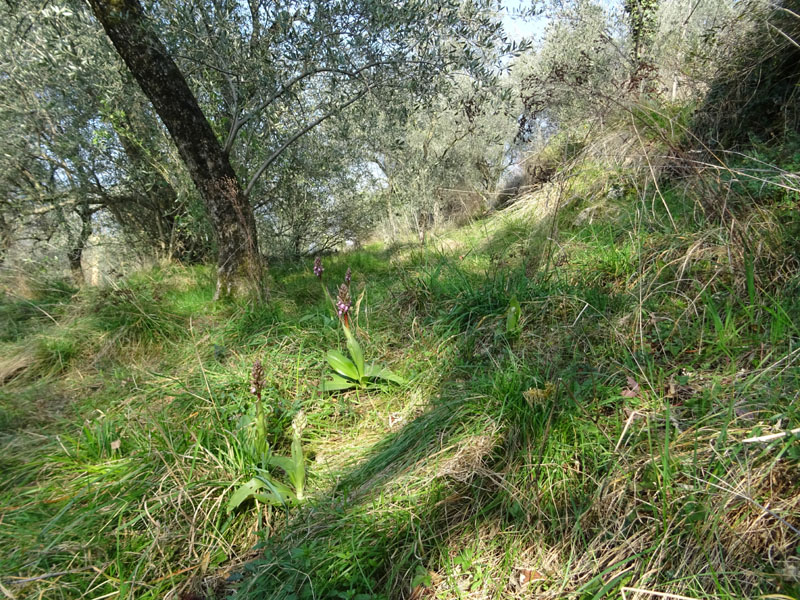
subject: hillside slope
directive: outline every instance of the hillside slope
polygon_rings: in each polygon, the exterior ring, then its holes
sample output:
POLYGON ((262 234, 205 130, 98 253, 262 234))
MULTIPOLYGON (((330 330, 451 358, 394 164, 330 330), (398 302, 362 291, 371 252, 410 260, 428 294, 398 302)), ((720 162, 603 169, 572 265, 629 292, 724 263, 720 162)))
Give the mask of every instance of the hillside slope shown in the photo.
MULTIPOLYGON (((104 289, 75 290, 52 281, 7 289, 0 303, 0 462, 0 552, 2 593, 11 598, 261 598, 675 598, 799 597, 800 593, 800 406, 800 303, 794 246, 796 189, 760 188, 653 165, 664 147, 640 139, 626 162, 609 161, 608 140, 588 145, 552 179, 504 210, 419 245, 379 246, 323 259, 323 283, 334 293, 350 267, 353 328, 367 358, 406 379, 349 391, 321 393, 328 350, 347 351, 343 331, 309 263, 274 266, 271 305, 214 304, 212 270, 165 265, 104 289), (257 359, 264 365, 267 439, 274 454, 288 455, 299 410, 308 421, 301 435, 307 474, 305 500, 289 508, 248 501, 230 513, 225 509, 234 490, 257 472, 251 369, 257 359), (726 184, 728 204, 716 202, 726 184)), ((288 483, 281 469, 270 468, 273 481, 288 483)))

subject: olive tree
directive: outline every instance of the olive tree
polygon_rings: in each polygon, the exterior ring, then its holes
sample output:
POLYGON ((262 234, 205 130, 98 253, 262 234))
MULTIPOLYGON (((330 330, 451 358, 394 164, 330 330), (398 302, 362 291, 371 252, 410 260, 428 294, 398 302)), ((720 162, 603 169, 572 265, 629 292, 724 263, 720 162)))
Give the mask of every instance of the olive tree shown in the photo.
POLYGON ((91 7, 121 57, 150 101, 172 138, 189 173, 203 199, 218 243, 218 296, 229 292, 241 274, 249 281, 260 281, 262 265, 251 198, 265 191, 260 180, 284 152, 315 127, 367 96, 395 88, 410 89, 415 95, 424 96, 433 74, 458 68, 483 77, 487 72, 487 57, 494 56, 501 27, 494 15, 495 4, 484 0, 453 2, 422 0, 401 4, 378 0, 264 2, 207 1, 187 6, 161 4, 145 7, 136 0, 90 0, 91 7))
POLYGON ((517 117, 521 110, 521 103, 513 96, 510 77, 505 76, 496 78, 490 86, 469 77, 460 78, 447 88, 448 94, 439 94, 423 107, 416 106, 411 100, 399 106, 395 114, 383 112, 376 106, 370 116, 373 134, 367 143, 369 159, 382 180, 382 195, 386 204, 386 225, 391 236, 413 230, 424 244, 428 231, 448 220, 459 221, 489 206, 499 177, 513 159, 517 117))
MULTIPOLYGON (((0 132, 6 144, 0 156, 0 186, 3 190, 5 214, 3 231, 29 237, 35 222, 62 227, 66 253, 75 279, 80 280, 81 256, 99 211, 113 215, 114 221, 104 220, 136 247, 159 258, 202 259, 207 252, 189 217, 194 200, 192 190, 169 139, 131 77, 119 68, 116 56, 86 8, 80 4, 62 5, 29 0, 3 6, 0 24, 0 41, 6 50, 0 58, 4 75, 0 80, 0 132)), ((10 233, 3 235, 7 245, 11 245, 10 233)))

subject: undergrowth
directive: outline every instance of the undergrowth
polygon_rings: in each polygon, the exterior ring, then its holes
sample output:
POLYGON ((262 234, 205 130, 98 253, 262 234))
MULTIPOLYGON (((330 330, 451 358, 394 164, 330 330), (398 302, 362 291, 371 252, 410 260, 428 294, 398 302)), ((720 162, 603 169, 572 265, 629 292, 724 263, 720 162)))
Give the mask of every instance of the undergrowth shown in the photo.
MULTIPOLYGON (((0 375, 0 549, 2 594, 15 598, 347 598, 654 597, 647 591, 693 598, 796 597, 800 594, 800 462, 798 391, 800 387, 800 300, 796 253, 797 214, 784 209, 790 189, 772 190, 780 172, 763 187, 692 173, 693 180, 622 181, 618 170, 587 163, 498 214, 420 246, 373 247, 324 259, 326 278, 337 283, 352 268, 352 298, 364 297, 350 318, 365 355, 401 375, 405 382, 322 394, 326 352, 346 342, 308 263, 275 267, 271 304, 214 303, 210 268, 173 266, 136 274, 114 288, 78 291, 59 283, 1 298, 0 375), (287 456, 292 443, 291 422, 302 410, 308 421, 302 437, 307 476, 303 501, 280 507, 249 500, 228 514, 227 501, 255 468, 245 433, 256 412, 248 375, 257 359, 263 365, 270 448, 287 456)), ((763 147, 728 172, 744 169, 766 154, 763 147)))

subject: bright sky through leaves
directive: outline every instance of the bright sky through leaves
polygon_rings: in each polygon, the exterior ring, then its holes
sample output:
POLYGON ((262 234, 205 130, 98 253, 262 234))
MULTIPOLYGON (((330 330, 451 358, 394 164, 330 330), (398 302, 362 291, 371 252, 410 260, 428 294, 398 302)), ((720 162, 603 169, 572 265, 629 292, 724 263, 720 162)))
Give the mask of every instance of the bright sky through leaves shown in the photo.
POLYGON ((539 39, 544 31, 546 23, 546 17, 542 16, 532 17, 523 17, 519 15, 520 11, 526 10, 531 8, 534 3, 529 0, 505 0, 503 3, 504 14, 502 19, 504 27, 510 39, 517 41, 524 39, 539 39))

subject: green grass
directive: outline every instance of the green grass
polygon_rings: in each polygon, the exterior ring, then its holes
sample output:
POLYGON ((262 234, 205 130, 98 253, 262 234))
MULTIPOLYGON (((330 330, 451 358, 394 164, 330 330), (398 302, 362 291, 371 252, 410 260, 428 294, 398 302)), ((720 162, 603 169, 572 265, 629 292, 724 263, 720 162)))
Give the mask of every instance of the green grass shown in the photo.
MULTIPOLYGON (((271 304, 213 303, 213 268, 168 266, 133 275, 113 289, 79 291, 56 286, 0 300, 0 319, 5 324, 0 365, 0 584, 16 598, 253 598, 621 598, 624 586, 698 598, 732 598, 800 594, 800 448, 797 435, 748 444, 744 439, 799 427, 800 302, 787 248, 794 222, 765 219, 762 206, 740 215, 736 231, 698 214, 679 192, 664 185, 664 200, 681 233, 670 226, 661 199, 626 193, 603 218, 575 225, 579 204, 552 218, 524 205, 432 240, 428 246, 371 247, 325 259, 325 283, 332 289, 352 267, 354 298, 365 292, 355 328, 366 357, 407 378, 408 383, 327 396, 318 392, 327 350, 346 346, 309 261, 273 266, 271 304), (302 409, 308 417, 303 446, 308 460, 307 501, 288 510, 249 503, 229 515, 224 508, 233 490, 253 475, 258 460, 252 452, 254 405, 247 380, 256 358, 265 366, 270 445, 277 454, 289 454, 292 418, 302 409), (509 332, 506 315, 515 297, 521 308, 520 328, 509 332), (518 584, 520 573, 536 573, 534 582, 518 584)), ((595 188, 578 180, 572 190, 595 188)))
POLYGON ((77 291, 70 283, 60 279, 45 279, 26 282, 27 289, 24 294, 20 294, 15 285, 9 285, 7 289, 0 290, 2 295, 0 303, 0 343, 14 341, 23 338, 41 326, 54 321, 68 304, 71 296, 77 291))

